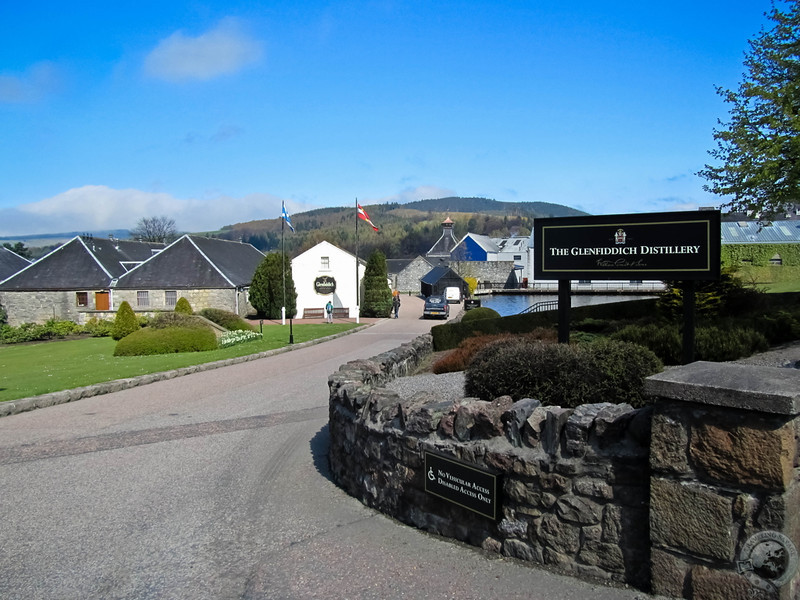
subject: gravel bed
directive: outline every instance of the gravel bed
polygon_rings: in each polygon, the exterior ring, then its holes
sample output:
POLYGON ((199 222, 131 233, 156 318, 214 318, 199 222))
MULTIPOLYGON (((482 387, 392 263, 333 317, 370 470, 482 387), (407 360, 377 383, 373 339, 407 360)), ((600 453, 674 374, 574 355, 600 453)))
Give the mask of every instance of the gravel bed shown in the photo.
POLYGON ((761 366, 766 366, 796 368, 800 368, 800 341, 796 341, 776 347, 765 352, 730 362, 734 363, 761 366))
POLYGON ((457 401, 464 397, 464 371, 440 374, 427 373, 394 379, 385 388, 395 391, 403 398, 409 398, 419 392, 432 392, 441 400, 457 401))

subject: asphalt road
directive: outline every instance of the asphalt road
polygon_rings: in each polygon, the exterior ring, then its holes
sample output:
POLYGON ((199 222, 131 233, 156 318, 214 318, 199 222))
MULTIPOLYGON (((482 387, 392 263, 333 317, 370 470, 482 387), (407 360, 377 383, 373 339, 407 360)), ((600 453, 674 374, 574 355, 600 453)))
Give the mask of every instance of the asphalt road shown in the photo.
POLYGON ((364 507, 330 482, 327 465, 327 377, 346 361, 376 355, 429 330, 433 322, 420 320, 421 301, 404 297, 399 320, 387 319, 359 333, 267 358, 0 419, 0 599, 219 599, 406 598, 594 600, 646 598, 642 592, 588 584, 420 532, 364 507))

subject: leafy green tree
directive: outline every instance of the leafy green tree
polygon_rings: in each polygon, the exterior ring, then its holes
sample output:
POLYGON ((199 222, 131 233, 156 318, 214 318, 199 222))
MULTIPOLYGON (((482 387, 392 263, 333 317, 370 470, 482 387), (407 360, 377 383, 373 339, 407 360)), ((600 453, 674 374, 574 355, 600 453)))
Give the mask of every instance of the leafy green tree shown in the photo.
POLYGON ((370 255, 365 269, 364 280, 364 300, 360 309, 360 316, 365 317, 389 317, 392 306, 392 293, 389 287, 385 255, 379 250, 374 250, 370 255))
POLYGON ((189 302, 186 298, 182 296, 178 299, 174 308, 174 312, 183 314, 188 315, 192 315, 194 312, 189 302))
POLYGON ((286 317, 295 317, 297 295, 292 277, 291 262, 288 256, 280 253, 271 253, 266 255, 257 268, 253 276, 249 293, 249 300, 260 316, 270 319, 279 319, 281 315, 281 309, 284 305, 284 280, 285 282, 285 299, 286 317))
POLYGON ((800 0, 792 0, 784 10, 774 6, 768 17, 776 25, 771 29, 762 31, 756 39, 750 41, 750 49, 745 56, 746 72, 737 90, 718 88, 718 92, 730 106, 730 121, 713 131, 718 146, 709 152, 717 164, 707 166, 697 174, 709 181, 704 190, 731 198, 724 206, 736 211, 749 212, 768 218, 783 212, 800 198, 800 0))
POLYGON ((133 332, 140 329, 139 323, 133 310, 127 301, 123 301, 117 311, 111 330, 111 337, 115 340, 119 340, 133 332))
POLYGON ((18 255, 24 258, 28 259, 32 259, 32 254, 31 250, 27 248, 23 242, 18 241, 13 245, 7 242, 3 244, 4 247, 12 251, 18 255))

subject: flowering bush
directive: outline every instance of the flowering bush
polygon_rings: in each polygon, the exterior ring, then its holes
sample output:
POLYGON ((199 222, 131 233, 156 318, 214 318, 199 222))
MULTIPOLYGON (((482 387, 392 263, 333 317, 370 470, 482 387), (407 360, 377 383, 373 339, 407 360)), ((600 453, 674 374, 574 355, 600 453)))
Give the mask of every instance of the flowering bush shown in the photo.
POLYGON ((263 336, 259 333, 251 330, 250 331, 244 330, 238 330, 234 331, 230 331, 223 333, 218 342, 219 348, 226 348, 237 344, 246 342, 261 338, 263 336))

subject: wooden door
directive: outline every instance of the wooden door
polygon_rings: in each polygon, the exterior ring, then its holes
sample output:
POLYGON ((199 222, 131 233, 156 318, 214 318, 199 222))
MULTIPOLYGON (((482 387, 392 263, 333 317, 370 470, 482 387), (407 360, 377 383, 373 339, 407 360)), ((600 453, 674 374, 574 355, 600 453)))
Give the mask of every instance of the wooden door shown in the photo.
POLYGON ((109 292, 105 291, 103 292, 95 292, 95 310, 110 310, 110 296, 109 292))

